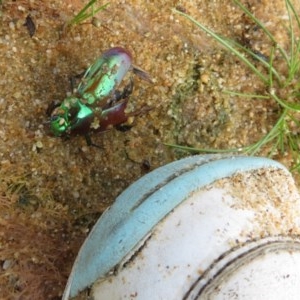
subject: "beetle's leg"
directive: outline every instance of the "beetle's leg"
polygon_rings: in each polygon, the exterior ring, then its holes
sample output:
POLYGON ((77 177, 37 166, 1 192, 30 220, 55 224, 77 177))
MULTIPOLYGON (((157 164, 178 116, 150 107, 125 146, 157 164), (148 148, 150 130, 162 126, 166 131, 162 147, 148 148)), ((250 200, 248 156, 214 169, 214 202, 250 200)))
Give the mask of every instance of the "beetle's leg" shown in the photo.
POLYGON ((130 83, 125 86, 122 92, 118 91, 119 90, 114 91, 114 93, 111 100, 112 103, 115 103, 123 99, 125 99, 131 95, 133 91, 133 81, 131 77, 130 79, 130 83))
POLYGON ((46 110, 46 115, 49 117, 51 117, 52 113, 53 112, 55 108, 59 107, 61 104, 61 102, 53 100, 48 106, 46 110))
POLYGON ((76 75, 74 75, 69 78, 70 84, 72 91, 73 92, 78 85, 80 81, 86 72, 86 70, 84 70, 84 71, 76 75))
MULTIPOLYGON (((138 110, 127 114, 127 117, 130 117, 139 116, 147 113, 153 109, 153 107, 152 107, 145 106, 138 110)), ((134 121, 132 125, 130 125, 125 123, 121 124, 115 125, 115 128, 119 131, 124 132, 129 131, 134 125, 134 121)))
POLYGON ((116 90, 114 91, 112 96, 108 101, 106 105, 102 108, 103 110, 108 109, 113 107, 121 100, 128 98, 131 94, 133 90, 133 81, 131 77, 130 79, 130 83, 125 86, 123 90, 123 91, 116 90))
MULTIPOLYGON (((118 99, 126 99, 125 101, 127 102, 128 100, 127 98, 130 96, 133 90, 133 81, 131 77, 130 79, 130 83, 127 85, 125 87, 120 95, 120 98, 118 99)), ((126 118, 128 119, 130 117, 137 116, 145 114, 153 108, 146 106, 136 111, 126 114, 126 118)), ((121 124, 116 124, 114 127, 118 130, 124 132, 129 130, 135 125, 131 125, 124 123, 119 123, 121 124)), ((126 107, 127 106, 124 106, 123 111, 124 112, 126 107)))
POLYGON ((85 134, 84 136, 86 140, 87 146, 91 146, 95 147, 99 149, 103 149, 102 147, 98 145, 93 143, 89 134, 85 134))
POLYGON ((123 132, 129 131, 133 126, 134 125, 122 124, 117 124, 119 125, 115 125, 116 130, 123 132))
POLYGON ((125 87, 122 92, 122 99, 124 99, 128 97, 132 94, 133 90, 133 84, 134 86, 132 78, 130 78, 130 83, 127 85, 125 87))

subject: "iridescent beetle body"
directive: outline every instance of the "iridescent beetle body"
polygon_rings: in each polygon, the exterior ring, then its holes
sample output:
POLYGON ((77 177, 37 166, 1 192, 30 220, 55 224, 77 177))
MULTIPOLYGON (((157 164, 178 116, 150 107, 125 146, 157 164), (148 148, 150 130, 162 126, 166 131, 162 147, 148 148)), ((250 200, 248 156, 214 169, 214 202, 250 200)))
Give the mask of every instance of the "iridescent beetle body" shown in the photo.
POLYGON ((149 81, 150 80, 147 74, 141 70, 132 66, 132 57, 128 51, 120 47, 116 47, 108 50, 88 68, 77 89, 77 95, 68 97, 59 106, 55 108, 51 114, 50 126, 52 131, 55 136, 60 136, 76 134, 88 135, 92 131, 103 131, 108 129, 108 127, 121 124, 127 121, 128 116, 125 112, 129 96, 133 88, 133 83, 131 79, 122 92, 116 90, 127 73, 131 68, 140 76, 149 81))
POLYGON ((113 48, 105 52, 85 73, 84 78, 78 87, 78 92, 87 103, 91 105, 95 102, 103 99, 111 94, 121 82, 124 77, 129 70, 131 66, 132 60, 130 53, 125 50, 125 49, 117 47, 118 48, 113 48))

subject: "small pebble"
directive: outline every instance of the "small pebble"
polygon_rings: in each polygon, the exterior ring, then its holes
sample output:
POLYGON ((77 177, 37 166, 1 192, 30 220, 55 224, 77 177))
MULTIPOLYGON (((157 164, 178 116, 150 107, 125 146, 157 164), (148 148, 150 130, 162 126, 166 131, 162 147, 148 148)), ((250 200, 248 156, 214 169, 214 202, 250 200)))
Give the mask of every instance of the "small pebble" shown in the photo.
POLYGON ((8 259, 4 261, 2 266, 3 270, 6 270, 11 267, 11 266, 13 262, 13 261, 8 259))
POLYGON ((208 83, 210 78, 209 79, 209 75, 204 73, 204 74, 201 75, 201 81, 203 84, 207 84, 208 83))

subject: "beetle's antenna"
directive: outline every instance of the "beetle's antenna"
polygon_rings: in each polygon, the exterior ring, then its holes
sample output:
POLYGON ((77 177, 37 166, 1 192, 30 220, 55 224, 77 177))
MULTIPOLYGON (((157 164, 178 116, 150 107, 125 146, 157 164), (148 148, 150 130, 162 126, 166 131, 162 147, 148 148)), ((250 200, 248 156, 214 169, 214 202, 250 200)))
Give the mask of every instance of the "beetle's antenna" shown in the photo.
POLYGON ((150 75, 145 71, 139 67, 138 67, 134 65, 132 65, 132 69, 133 73, 140 77, 142 79, 152 84, 153 82, 150 75))

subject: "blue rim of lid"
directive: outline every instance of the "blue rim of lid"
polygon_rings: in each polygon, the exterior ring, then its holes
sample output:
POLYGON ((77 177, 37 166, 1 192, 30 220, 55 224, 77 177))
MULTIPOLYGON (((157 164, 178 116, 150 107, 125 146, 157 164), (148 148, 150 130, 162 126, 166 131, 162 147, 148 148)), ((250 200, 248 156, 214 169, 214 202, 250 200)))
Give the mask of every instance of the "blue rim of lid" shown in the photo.
POLYGON ((139 179, 118 196, 113 205, 102 214, 82 246, 76 259, 64 293, 63 300, 76 296, 79 292, 90 286, 98 279, 107 276, 122 260, 152 229, 158 223, 171 211, 182 202, 193 192, 222 178, 228 177, 237 172, 243 172, 263 168, 274 168, 287 170, 279 163, 268 158, 220 155, 198 155, 185 158, 171 163, 157 169, 139 179))

